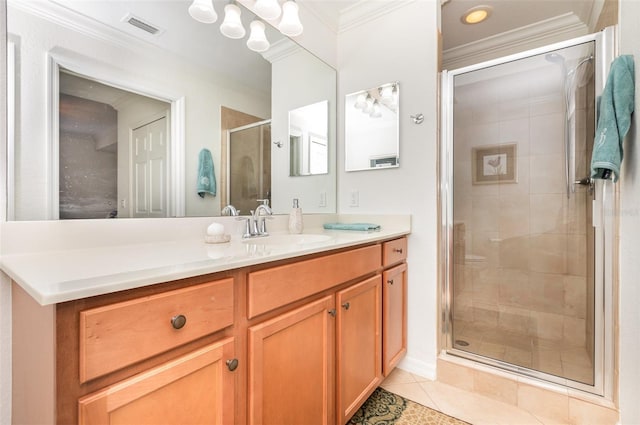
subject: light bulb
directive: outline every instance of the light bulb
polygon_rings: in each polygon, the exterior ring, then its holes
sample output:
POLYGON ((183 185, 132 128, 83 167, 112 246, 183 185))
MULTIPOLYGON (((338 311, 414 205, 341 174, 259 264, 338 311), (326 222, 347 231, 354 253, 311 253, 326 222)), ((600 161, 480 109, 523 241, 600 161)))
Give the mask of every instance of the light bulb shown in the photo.
POLYGON ((366 98, 364 93, 362 93, 357 96, 357 97, 354 107, 358 109, 363 109, 367 106, 366 102, 366 98))
POLYGON ((255 12, 262 18, 266 20, 273 20, 278 18, 281 13, 281 9, 279 4, 277 0, 257 0, 254 7, 255 12))
POLYGON ((378 118, 382 116, 382 113, 379 105, 377 100, 375 101, 374 101, 371 109, 370 116, 372 118, 378 118))
POLYGON ((389 85, 382 87, 380 90, 380 99, 383 104, 390 104, 392 103, 394 99, 393 94, 393 87, 390 85, 389 85))
POLYGON ((282 34, 292 37, 300 35, 303 31, 303 27, 300 21, 298 10, 299 11, 298 5, 294 1, 290 0, 285 2, 282 6, 282 18, 278 28, 282 34))
POLYGON ((220 30, 222 34, 229 38, 235 39, 239 39, 244 37, 246 33, 241 21, 241 10, 237 5, 233 4, 229 4, 225 6, 225 17, 223 22, 220 27, 220 30))
POLYGON ((249 39, 247 41, 247 47, 252 50, 258 52, 263 52, 269 49, 270 45, 266 37, 265 32, 265 26, 263 22, 257 20, 253 20, 250 25, 250 30, 251 30, 249 39))
POLYGON ((367 95, 365 108, 363 108, 363 112, 368 114, 371 113, 371 112, 373 108, 374 102, 373 98, 369 95, 367 95))
POLYGON ((217 15, 213 6, 212 0, 194 0, 188 10, 191 17, 196 20, 203 23, 214 23, 217 19, 217 15))

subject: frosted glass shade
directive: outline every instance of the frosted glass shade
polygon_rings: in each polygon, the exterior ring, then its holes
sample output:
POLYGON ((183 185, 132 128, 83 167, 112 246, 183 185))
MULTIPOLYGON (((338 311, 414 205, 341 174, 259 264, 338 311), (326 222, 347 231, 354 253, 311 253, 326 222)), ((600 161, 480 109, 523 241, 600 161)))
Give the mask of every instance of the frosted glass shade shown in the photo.
POLYGON ((255 12, 262 18, 266 20, 273 20, 278 18, 281 13, 281 9, 279 4, 277 0, 257 0, 254 7, 255 12))
POLYGON ((217 15, 213 6, 212 0, 194 0, 190 6, 188 10, 191 17, 196 20, 203 23, 214 23, 217 19, 217 15))
POLYGON ((285 2, 282 6, 282 18, 278 28, 282 34, 286 35, 291 37, 300 35, 303 31, 303 27, 300 20, 299 15, 299 9, 297 4, 294 1, 290 0, 285 2))
POLYGON ((393 88, 391 85, 387 85, 380 90, 380 99, 383 104, 389 104, 393 103, 394 99, 393 92, 393 88))
POLYGON ((241 21, 241 10, 237 5, 233 4, 229 4, 225 6, 225 17, 223 22, 220 27, 221 33, 227 37, 233 39, 239 39, 244 37, 246 33, 241 21))
POLYGON ((252 50, 258 52, 263 52, 269 49, 270 45, 266 37, 265 32, 265 27, 264 23, 260 21, 255 20, 251 22, 250 27, 251 31, 249 39, 247 41, 247 47, 252 50))
POLYGON ((378 118, 382 116, 381 110, 379 105, 378 102, 379 101, 374 101, 370 114, 370 117, 373 118, 378 118))
POLYGON ((354 105, 355 108, 359 109, 364 110, 367 105, 366 102, 366 98, 365 94, 359 94, 354 105))

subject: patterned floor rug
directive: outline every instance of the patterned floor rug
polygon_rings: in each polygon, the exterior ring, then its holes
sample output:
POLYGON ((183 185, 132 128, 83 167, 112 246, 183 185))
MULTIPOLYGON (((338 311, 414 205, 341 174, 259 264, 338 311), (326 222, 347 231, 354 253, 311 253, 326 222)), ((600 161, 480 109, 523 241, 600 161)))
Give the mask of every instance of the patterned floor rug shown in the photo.
POLYGON ((354 415, 347 425, 464 425, 468 425, 467 423, 416 403, 378 387, 363 405, 354 415))

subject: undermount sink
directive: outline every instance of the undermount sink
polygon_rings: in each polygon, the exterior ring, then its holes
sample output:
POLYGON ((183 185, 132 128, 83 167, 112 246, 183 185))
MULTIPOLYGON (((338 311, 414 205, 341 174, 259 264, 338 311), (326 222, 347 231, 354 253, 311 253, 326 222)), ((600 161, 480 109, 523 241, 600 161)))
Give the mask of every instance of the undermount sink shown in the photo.
POLYGON ((245 243, 259 245, 305 245, 329 241, 332 236, 321 234, 276 234, 263 237, 249 238, 242 241, 245 243))

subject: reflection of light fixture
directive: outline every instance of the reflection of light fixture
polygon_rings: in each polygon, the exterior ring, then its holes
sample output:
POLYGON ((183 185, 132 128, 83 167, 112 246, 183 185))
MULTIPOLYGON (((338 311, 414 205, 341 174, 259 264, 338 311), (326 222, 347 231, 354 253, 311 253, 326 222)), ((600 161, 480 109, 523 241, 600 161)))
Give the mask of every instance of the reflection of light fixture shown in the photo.
POLYGON ((354 105, 355 108, 364 110, 363 109, 367 106, 366 103, 366 97, 364 93, 362 93, 358 95, 356 101, 354 105))
POLYGON ((381 111, 380 106, 377 100, 376 99, 373 103, 370 113, 370 117, 373 118, 378 118, 382 116, 382 112, 381 111))
POLYGON ((203 23, 214 23, 217 19, 217 15, 213 6, 212 0, 194 0, 188 10, 191 17, 196 20, 203 23))
POLYGON ((481 22, 487 19, 490 15, 492 11, 492 6, 481 5, 472 8, 466 11, 461 18, 462 23, 467 24, 476 24, 481 22))
POLYGON ((266 20, 272 20, 276 19, 280 16, 281 12, 281 8, 277 0, 257 0, 254 7, 256 13, 262 18, 266 20))
POLYGON ((385 104, 389 104, 393 102, 394 97, 393 96, 393 86, 391 85, 387 85, 380 88, 379 89, 380 97, 380 101, 385 104))
POLYGON ((225 17, 223 22, 220 27, 220 31, 227 37, 234 39, 239 39, 244 37, 246 33, 241 21, 241 10, 237 5, 233 4, 229 4, 225 6, 225 17))
MULTIPOLYGON (((277 25, 278 30, 285 36, 294 37, 303 33, 303 27, 299 17, 299 8, 295 0, 285 0, 282 8, 277 0, 257 0, 254 6, 255 13, 264 19, 272 21, 283 15, 277 25)), ((220 27, 220 32, 228 38, 237 39, 243 38, 246 34, 241 18, 241 9, 233 0, 225 6, 225 18, 220 27)), ((203 23, 214 23, 218 19, 213 4, 213 0, 194 0, 188 9, 191 18, 203 23)), ((270 48, 270 43, 267 41, 264 22, 256 26, 256 34, 252 31, 247 44, 253 51, 262 52, 270 48)))
POLYGON ((278 28, 284 35, 291 36, 296 36, 300 35, 303 31, 303 27, 300 21, 298 12, 299 10, 298 5, 292 0, 287 0, 282 6, 282 18, 278 28))
POLYGON ((265 30, 265 26, 263 22, 258 20, 253 20, 250 25, 251 32, 249 38, 246 43, 249 49, 258 52, 263 52, 269 49, 270 44, 266 37, 265 30))
POLYGON ((373 109, 374 101, 372 97, 368 94, 366 98, 366 103, 364 109, 363 107, 363 112, 366 114, 370 114, 373 109))

